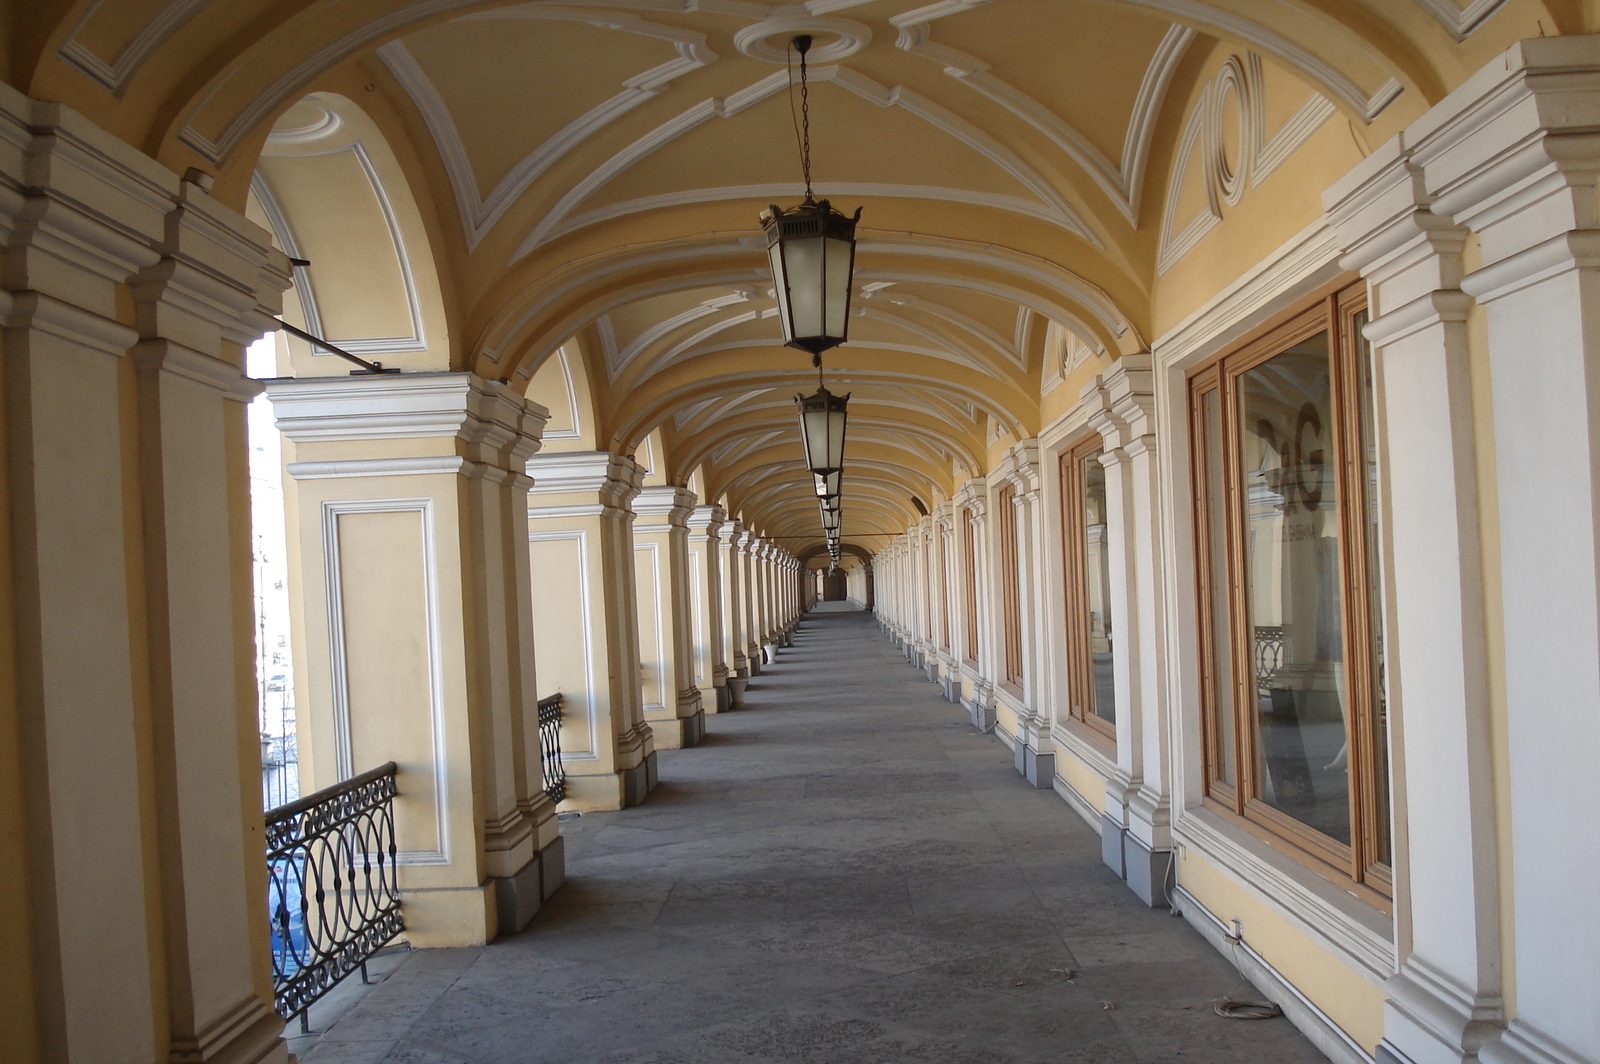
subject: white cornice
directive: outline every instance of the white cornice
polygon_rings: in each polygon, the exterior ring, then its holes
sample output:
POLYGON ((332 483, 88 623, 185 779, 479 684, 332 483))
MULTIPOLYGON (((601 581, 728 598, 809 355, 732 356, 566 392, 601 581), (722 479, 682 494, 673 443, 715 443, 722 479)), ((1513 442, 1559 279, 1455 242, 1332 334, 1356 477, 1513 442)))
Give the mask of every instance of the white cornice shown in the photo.
POLYGON ((267 394, 273 404, 277 428, 297 443, 361 440, 451 437, 474 441, 494 436, 510 442, 519 436, 537 442, 549 413, 542 406, 519 395, 508 386, 467 373, 420 373, 357 377, 287 378, 265 381, 267 394))

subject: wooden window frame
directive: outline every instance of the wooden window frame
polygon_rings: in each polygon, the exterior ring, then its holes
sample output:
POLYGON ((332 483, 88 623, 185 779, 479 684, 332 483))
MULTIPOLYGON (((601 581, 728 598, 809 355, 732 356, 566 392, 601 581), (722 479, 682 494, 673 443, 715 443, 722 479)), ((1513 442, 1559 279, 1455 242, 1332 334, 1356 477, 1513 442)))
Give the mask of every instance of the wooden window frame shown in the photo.
POLYGON ((979 636, 977 590, 977 539, 975 518, 970 508, 963 508, 961 522, 963 541, 964 568, 965 660, 976 668, 979 654, 979 636))
POLYGON ((1091 711, 1095 696, 1091 636, 1088 625, 1089 605, 1088 591, 1087 548, 1083 519, 1085 486, 1082 471, 1083 461, 1104 452, 1104 440, 1096 433, 1081 440, 1060 454, 1058 461, 1062 530, 1067 682, 1069 717, 1114 744, 1116 740, 1116 725, 1091 711))
POLYGON ((1393 877, 1391 866, 1376 859, 1391 810, 1386 781, 1380 780, 1376 741, 1377 715, 1382 696, 1372 678, 1373 639, 1368 574, 1374 562, 1367 554, 1367 499, 1362 444, 1360 359, 1368 356, 1358 334, 1358 317, 1368 308, 1364 284, 1333 286, 1270 323, 1247 340, 1188 374, 1189 428, 1200 653, 1200 692, 1205 804, 1384 911, 1392 911, 1393 877), (1340 629, 1349 696, 1345 711, 1349 756, 1351 844, 1346 845, 1255 798, 1258 732, 1254 647, 1246 601, 1244 484, 1238 426, 1238 381, 1243 374, 1322 331, 1328 335, 1334 464, 1340 498, 1339 539, 1340 629), (1213 489, 1206 474, 1204 397, 1215 390, 1219 402, 1227 574, 1212 575, 1209 509, 1213 489), (1232 697, 1235 786, 1218 779, 1222 751, 1214 692, 1216 680, 1226 680, 1232 697), (1217 595, 1226 596, 1231 660, 1219 663, 1212 621, 1217 595))
POLYGON ((1020 597, 1019 548, 1014 485, 1006 484, 996 494, 997 523, 996 528, 999 545, 999 565, 1001 589, 1002 627, 1001 679, 1004 685, 1019 691, 1024 681, 1020 597))

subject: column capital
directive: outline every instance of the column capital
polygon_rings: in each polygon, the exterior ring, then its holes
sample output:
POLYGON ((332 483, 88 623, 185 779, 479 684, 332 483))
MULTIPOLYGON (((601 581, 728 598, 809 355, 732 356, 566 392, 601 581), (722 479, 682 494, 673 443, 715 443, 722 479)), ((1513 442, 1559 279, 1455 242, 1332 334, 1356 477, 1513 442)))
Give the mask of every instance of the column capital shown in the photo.
POLYGON ((714 505, 699 505, 692 509, 686 522, 691 534, 691 542, 709 541, 714 544, 718 542, 720 530, 724 527, 726 514, 721 507, 714 505))
POLYGON ((633 501, 632 508, 636 516, 648 520, 636 521, 635 530, 658 529, 664 527, 688 528, 688 519, 694 508, 696 496, 685 488, 670 485, 643 487, 633 501))
POLYGON ((982 478, 972 478, 967 481, 957 490, 954 501, 957 507, 971 511, 975 522, 981 523, 985 515, 987 507, 986 481, 982 478))
POLYGON ((515 475, 524 474, 524 455, 537 447, 549 412, 505 385, 468 373, 417 373, 375 376, 280 379, 267 383, 267 393, 274 405, 277 427, 300 447, 308 460, 290 465, 290 474, 298 478, 460 471, 481 473, 491 468, 515 475), (360 440, 451 440, 450 454, 438 455, 438 445, 416 444, 417 457, 345 459, 331 446, 360 440))
POLYGON ((1595 137, 1595 100, 1600 97, 1600 34, 1520 40, 1472 76, 1403 131, 1403 144, 1420 170, 1433 210, 1478 233, 1486 266, 1569 231, 1600 228, 1600 144, 1595 137))
POLYGON ((529 491, 530 497, 593 493, 599 496, 602 507, 632 516, 630 506, 641 489, 644 469, 630 457, 605 451, 587 451, 533 455, 526 463, 527 474, 535 481, 529 491))

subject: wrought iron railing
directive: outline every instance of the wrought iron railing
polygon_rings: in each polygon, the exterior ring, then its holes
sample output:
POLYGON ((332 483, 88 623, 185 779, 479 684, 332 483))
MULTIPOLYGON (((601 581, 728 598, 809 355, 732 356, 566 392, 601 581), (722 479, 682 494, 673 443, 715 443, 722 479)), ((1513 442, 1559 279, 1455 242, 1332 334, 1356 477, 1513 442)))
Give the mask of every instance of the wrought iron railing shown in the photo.
POLYGON ((560 724, 563 706, 563 696, 558 693, 539 700, 538 713, 541 759, 545 790, 551 801, 559 804, 566 796, 566 776, 562 760, 560 740, 560 724))
POLYGON ((1283 626, 1269 626, 1257 625, 1255 629, 1255 672, 1258 691, 1264 695, 1273 685, 1276 677, 1285 665, 1287 649, 1285 632, 1283 626))
POLYGON ((396 764, 391 762, 266 813, 268 889, 275 1004, 285 1021, 300 1016, 302 1029, 308 1029, 307 1009, 346 976, 359 968, 365 981, 367 960, 404 929, 397 879, 393 800, 396 794, 396 764))

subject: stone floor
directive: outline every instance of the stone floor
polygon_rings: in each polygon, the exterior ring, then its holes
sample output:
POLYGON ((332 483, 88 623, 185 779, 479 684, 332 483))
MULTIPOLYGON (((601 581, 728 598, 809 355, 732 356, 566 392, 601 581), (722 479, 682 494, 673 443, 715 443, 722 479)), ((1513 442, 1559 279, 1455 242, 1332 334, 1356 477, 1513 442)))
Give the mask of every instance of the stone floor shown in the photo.
POLYGON ((642 808, 564 820, 570 882, 523 934, 480 949, 416 951, 302 1049, 306 1064, 558 1062, 562 1064, 885 1064, 1113 1064, 1153 1062, 1311 1064, 1325 1059, 1283 1019, 1244 1022, 1216 1017, 1211 1002, 1232 992, 1250 995, 1230 966, 1179 919, 1141 906, 1100 862, 1098 839, 1057 795, 1025 786, 998 740, 974 732, 963 713, 909 667, 862 612, 812 613, 778 664, 752 682, 746 710, 713 717, 703 745, 660 755, 661 786, 642 808))

